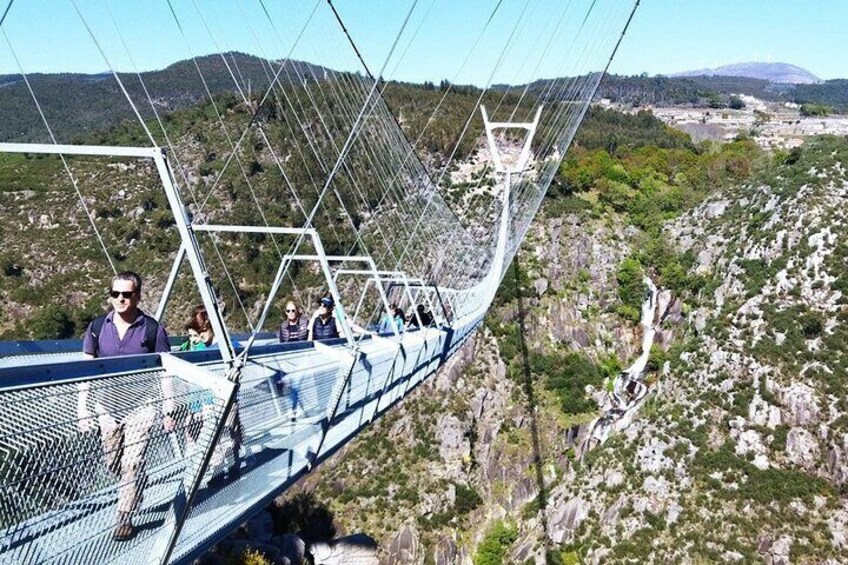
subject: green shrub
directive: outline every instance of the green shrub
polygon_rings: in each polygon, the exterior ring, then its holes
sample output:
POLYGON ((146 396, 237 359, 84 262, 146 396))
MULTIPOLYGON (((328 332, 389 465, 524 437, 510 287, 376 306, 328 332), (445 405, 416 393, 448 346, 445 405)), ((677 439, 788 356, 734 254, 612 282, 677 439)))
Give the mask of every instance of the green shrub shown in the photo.
POLYGON ((271 565, 271 561, 262 553, 258 550, 254 550, 246 549, 240 559, 233 561, 239 565, 271 565))
POLYGON ((626 258, 619 266, 616 273, 616 279, 618 283, 618 294, 624 308, 619 314, 625 313, 631 316, 631 320, 638 322, 640 316, 641 306, 646 294, 646 287, 643 280, 644 274, 641 264, 636 259, 630 258, 626 258), (635 320, 633 320, 633 314, 635 311, 635 320))
POLYGON ((813 339, 819 337, 823 330, 822 322, 819 316, 813 313, 807 313, 801 320, 801 330, 806 339, 813 339))
POLYGON ((800 114, 803 116, 826 116, 832 111, 828 106, 821 104, 816 104, 808 103, 806 104, 802 104, 800 110, 800 114))
POLYGON ((737 490, 722 490, 721 495, 727 498, 737 498, 762 504, 778 503, 787 504, 795 499, 810 503, 814 496, 820 495, 831 498, 836 497, 836 492, 832 484, 825 480, 794 469, 769 468, 764 470, 758 468, 748 461, 737 456, 729 441, 716 451, 700 450, 694 460, 694 468, 700 471, 706 483, 710 481, 705 477, 714 472, 729 473, 724 480, 737 482, 738 486, 737 490))
POLYGON ((77 332, 76 326, 72 319, 71 315, 61 307, 54 305, 50 305, 39 310, 29 321, 29 330, 33 339, 64 339, 74 337, 77 332))
POLYGON ((633 323, 638 323, 641 317, 641 313, 640 309, 633 307, 629 305, 620 305, 615 308, 615 312, 624 319, 633 323))
POLYGON ((651 346, 649 354, 646 370, 650 372, 657 372, 661 370, 667 358, 666 353, 659 345, 655 344, 651 346))
POLYGON ((560 402, 560 408, 566 414, 582 414, 596 410, 597 406, 594 401, 586 397, 585 389, 588 384, 597 387, 602 386, 604 377, 599 367, 585 355, 578 352, 571 352, 564 355, 559 353, 543 354, 534 352, 530 356, 531 373, 544 376, 545 388, 554 392, 560 402))
POLYGON ((455 483, 455 491, 456 495, 454 507, 457 513, 461 515, 470 512, 478 507, 482 504, 482 499, 476 490, 472 487, 464 485, 460 483, 455 483))
POLYGON ((516 540, 518 536, 517 528, 513 524, 509 524, 502 521, 497 521, 490 529, 478 547, 473 560, 474 565, 503 565, 506 554, 511 546, 516 540))
POLYGON ((577 196, 571 195, 560 197, 550 197, 545 200, 544 205, 544 213, 549 217, 560 217, 571 214, 582 214, 592 209, 592 205, 586 200, 577 196))

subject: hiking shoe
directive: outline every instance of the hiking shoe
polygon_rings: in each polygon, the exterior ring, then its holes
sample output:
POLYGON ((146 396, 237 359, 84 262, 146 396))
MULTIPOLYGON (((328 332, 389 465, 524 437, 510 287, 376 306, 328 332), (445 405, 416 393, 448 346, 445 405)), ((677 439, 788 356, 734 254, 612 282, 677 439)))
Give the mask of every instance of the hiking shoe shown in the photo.
POLYGON ((134 537, 136 532, 129 517, 127 516, 119 516, 115 530, 113 532, 113 540, 118 541, 126 541, 134 537))

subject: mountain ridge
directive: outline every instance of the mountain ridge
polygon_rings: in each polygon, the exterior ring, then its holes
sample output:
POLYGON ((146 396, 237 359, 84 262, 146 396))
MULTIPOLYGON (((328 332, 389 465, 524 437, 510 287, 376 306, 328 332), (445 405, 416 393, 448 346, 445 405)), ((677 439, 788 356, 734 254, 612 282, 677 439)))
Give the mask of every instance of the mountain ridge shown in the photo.
POLYGON ((665 76, 673 77, 722 76, 743 77, 766 80, 772 83, 791 84, 820 84, 824 81, 809 71, 801 67, 787 63, 779 62, 744 62, 724 65, 714 68, 709 68, 671 73, 665 76))

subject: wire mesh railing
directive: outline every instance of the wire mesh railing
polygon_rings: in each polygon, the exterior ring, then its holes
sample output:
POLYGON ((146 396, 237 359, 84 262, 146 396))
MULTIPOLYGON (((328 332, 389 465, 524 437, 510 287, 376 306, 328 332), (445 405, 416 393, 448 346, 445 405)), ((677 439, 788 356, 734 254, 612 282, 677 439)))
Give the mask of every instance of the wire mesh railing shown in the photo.
MULTIPOLYGON (((0 391, 0 562, 19 563, 59 562, 74 563, 126 562, 126 556, 147 554, 153 563, 162 554, 186 504, 233 389, 231 383, 186 363, 172 362, 172 369, 139 370, 79 379, 74 382, 43 382, 0 391)), ((48 365, 43 374, 51 374, 48 365)))
POLYGON ((225 409, 234 390, 227 364, 203 352, 174 355, 169 354, 0 368, 0 447, 0 563, 157 563, 171 555, 170 561, 185 562, 222 537, 401 398, 436 369, 479 323, 482 309, 477 317, 460 319, 454 328, 424 328, 389 337, 372 336, 359 341, 359 352, 352 356, 342 341, 258 346, 241 370, 238 391, 226 420, 225 409), (132 532, 119 532, 125 524, 132 526, 132 532))

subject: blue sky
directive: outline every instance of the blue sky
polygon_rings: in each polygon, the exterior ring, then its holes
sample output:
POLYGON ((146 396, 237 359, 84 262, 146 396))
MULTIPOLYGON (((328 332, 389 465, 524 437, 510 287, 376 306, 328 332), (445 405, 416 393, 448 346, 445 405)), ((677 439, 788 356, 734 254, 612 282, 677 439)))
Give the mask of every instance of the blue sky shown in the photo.
MULTIPOLYGON (((804 67, 821 78, 848 78, 848 42, 844 28, 848 18, 848 0, 643 0, 610 71, 621 74, 664 73, 753 60, 786 62, 804 67)), ((416 82, 458 77, 458 82, 486 83, 506 38, 516 29, 515 44, 493 78, 494 82, 520 82, 525 75, 552 76, 600 65, 600 57, 571 68, 558 64, 591 38, 603 35, 605 43, 593 44, 599 53, 609 49, 633 0, 598 0, 592 19, 578 45, 570 42, 584 11, 563 12, 563 5, 588 5, 589 1, 539 0, 524 11, 523 26, 513 27, 525 8, 526 0, 504 0, 483 39, 464 68, 459 67, 497 0, 419 0, 387 71, 388 77, 416 82), (522 50, 540 50, 559 13, 565 15, 564 33, 551 45, 543 64, 534 69, 534 57, 521 57, 522 50)), ((180 37, 165 0, 111 0, 109 5, 131 50, 135 65, 143 70, 159 68, 187 56, 231 49, 278 57, 287 55, 295 37, 316 4, 311 0, 264 0, 277 27, 275 38, 257 0, 171 0, 188 37, 180 37), (194 6, 201 6, 202 19, 194 6)), ((69 0, 15 0, 4 26, 27 72, 98 72, 108 69, 69 0)), ((379 69, 413 1, 409 0, 334 0, 370 67, 379 69)), ((355 69, 358 64, 322 0, 305 36, 291 56, 317 61, 335 68, 355 69)), ((132 70, 133 66, 116 34, 104 0, 77 0, 84 17, 94 30, 111 63, 120 70, 132 70)), ((0 38, 0 73, 15 72, 15 65, 4 42, 0 38)), ((9 0, 0 0, 3 9, 9 0)))
POLYGON ((755 60, 790 63, 803 67, 823 79, 848 78, 848 0, 643 0, 611 70, 621 74, 673 72, 755 60))

